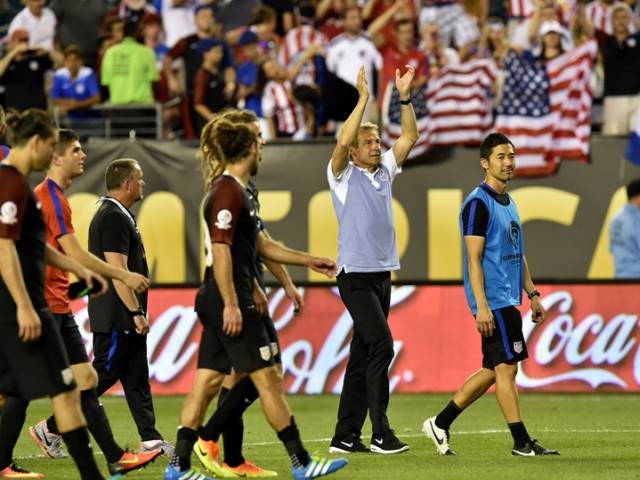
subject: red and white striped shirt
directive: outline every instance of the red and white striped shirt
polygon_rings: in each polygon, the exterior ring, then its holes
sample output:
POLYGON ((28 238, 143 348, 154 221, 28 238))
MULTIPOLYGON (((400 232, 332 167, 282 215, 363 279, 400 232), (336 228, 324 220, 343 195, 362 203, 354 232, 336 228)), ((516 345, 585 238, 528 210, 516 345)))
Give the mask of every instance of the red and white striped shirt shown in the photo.
MULTIPOLYGON (((302 25, 289 31, 281 45, 278 54, 278 63, 284 67, 291 68, 299 56, 312 44, 317 43, 326 49, 328 42, 324 34, 309 25, 302 25)), ((315 84, 315 66, 313 61, 309 60, 305 64, 298 75, 295 80, 295 84, 315 84)))
POLYGON ((277 132, 292 135, 304 127, 304 113, 302 107, 298 104, 294 102, 291 92, 291 83, 287 81, 280 83, 273 81, 269 81, 266 85, 262 97, 262 111, 265 118, 271 117, 275 115, 277 118, 277 132))

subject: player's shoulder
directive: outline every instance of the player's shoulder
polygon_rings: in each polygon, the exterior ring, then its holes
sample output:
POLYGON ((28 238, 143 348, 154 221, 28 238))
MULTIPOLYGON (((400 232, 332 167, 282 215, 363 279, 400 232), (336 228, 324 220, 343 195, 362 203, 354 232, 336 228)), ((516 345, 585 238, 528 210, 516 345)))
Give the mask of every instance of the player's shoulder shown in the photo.
POLYGON ((220 195, 221 194, 232 195, 236 195, 243 196, 246 192, 240 183, 232 176, 223 174, 214 180, 212 184, 211 189, 212 194, 220 195))
POLYGON ((8 189, 12 187, 17 188, 25 187, 28 188, 28 183, 26 177, 19 172, 14 166, 0 163, 0 191, 6 188, 8 189))

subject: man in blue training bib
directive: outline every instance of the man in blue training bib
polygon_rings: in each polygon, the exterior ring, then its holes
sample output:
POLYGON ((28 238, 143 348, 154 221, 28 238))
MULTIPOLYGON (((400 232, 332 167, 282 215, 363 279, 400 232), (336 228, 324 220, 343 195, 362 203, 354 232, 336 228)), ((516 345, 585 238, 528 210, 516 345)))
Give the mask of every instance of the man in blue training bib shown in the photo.
POLYGON ((531 301, 532 321, 539 324, 545 320, 546 312, 539 299, 540 295, 535 287, 525 258, 521 224, 515 203, 506 192, 507 184, 515 174, 515 149, 513 143, 501 133, 492 133, 485 138, 480 149, 480 163, 485 173, 485 181, 470 193, 463 203, 460 218, 460 227, 463 238, 464 264, 464 284, 467 301, 476 321, 476 327, 482 338, 483 367, 468 378, 449 403, 438 415, 427 419, 423 425, 423 431, 432 441, 441 455, 455 455, 449 446, 449 428, 458 415, 495 384, 496 398, 514 439, 513 456, 559 455, 559 451, 547 449, 530 437, 521 419, 516 380, 518 362, 529 357, 522 332, 522 318, 516 306, 521 305, 523 287, 531 301))

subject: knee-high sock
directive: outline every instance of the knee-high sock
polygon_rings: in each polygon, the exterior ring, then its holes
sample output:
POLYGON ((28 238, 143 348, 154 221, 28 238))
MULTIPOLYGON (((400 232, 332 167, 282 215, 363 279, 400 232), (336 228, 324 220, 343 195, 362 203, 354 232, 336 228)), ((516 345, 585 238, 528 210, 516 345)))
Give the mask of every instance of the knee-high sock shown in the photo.
POLYGON ((117 462, 125 452, 116 442, 113 436, 109 421, 103 407, 100 403, 95 389, 92 389, 81 392, 81 402, 82 410, 87 421, 87 427, 95 439, 98 445, 104 453, 106 458, 109 463, 117 462))
MULTIPOLYGON (((228 420, 227 426, 222 433, 223 437, 224 455, 225 463, 232 467, 236 467, 244 463, 244 459, 242 455, 242 449, 244 426, 242 416, 241 416, 228 420)), ((230 389, 222 388, 219 395, 218 406, 219 407, 224 403, 228 396, 230 389)))
POLYGON ((85 427, 81 427, 72 431, 61 434, 65 442, 70 455, 75 462, 81 475, 82 480, 105 480, 100 472, 95 461, 91 447, 88 433, 85 427))
POLYGON ((21 431, 26 419, 26 412, 29 402, 17 397, 7 396, 5 406, 0 417, 0 470, 4 469, 12 463, 13 451, 21 431))

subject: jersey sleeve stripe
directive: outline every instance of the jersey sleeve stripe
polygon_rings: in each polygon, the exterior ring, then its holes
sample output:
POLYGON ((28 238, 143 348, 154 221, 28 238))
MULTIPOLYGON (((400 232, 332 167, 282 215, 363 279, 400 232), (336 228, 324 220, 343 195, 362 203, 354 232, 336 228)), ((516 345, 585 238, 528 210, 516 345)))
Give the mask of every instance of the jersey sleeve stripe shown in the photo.
POLYGON ((473 234, 473 230, 475 217, 476 208, 478 203, 478 199, 477 198, 473 200, 470 206, 470 210, 469 217, 467 222, 466 231, 465 235, 471 235, 473 234))
POLYGON ((56 218, 58 222, 59 230, 61 235, 64 235, 68 233, 68 230, 65 222, 61 204, 56 187, 53 181, 49 180, 47 184, 49 190, 56 214, 56 218))

